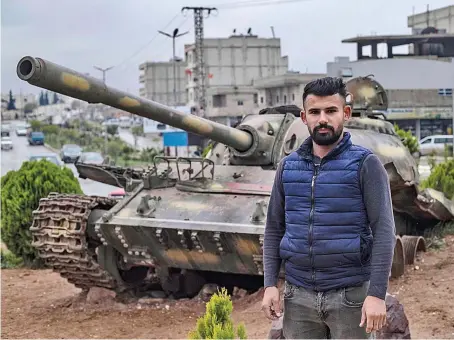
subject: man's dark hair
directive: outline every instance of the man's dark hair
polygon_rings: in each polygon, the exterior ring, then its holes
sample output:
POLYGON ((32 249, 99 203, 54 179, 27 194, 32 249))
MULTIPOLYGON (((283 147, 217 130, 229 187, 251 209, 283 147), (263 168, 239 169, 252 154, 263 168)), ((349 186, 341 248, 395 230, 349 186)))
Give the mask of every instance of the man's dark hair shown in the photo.
POLYGON ((323 77, 325 78, 320 78, 312 81, 307 84, 304 89, 303 98, 303 106, 308 95, 323 96, 329 96, 339 94, 345 101, 347 96, 347 92, 346 85, 342 79, 338 77, 323 77))

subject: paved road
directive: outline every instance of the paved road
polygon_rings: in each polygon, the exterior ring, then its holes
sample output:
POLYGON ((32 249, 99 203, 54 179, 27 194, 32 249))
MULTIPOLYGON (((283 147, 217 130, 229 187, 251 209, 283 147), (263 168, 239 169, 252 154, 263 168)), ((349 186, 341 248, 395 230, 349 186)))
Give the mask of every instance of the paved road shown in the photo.
MULTIPOLYGON (((26 137, 17 137, 13 129, 11 136, 14 146, 12 151, 1 150, 1 176, 5 175, 8 171, 20 169, 22 162, 28 160, 29 156, 33 155, 47 153, 45 154, 53 153, 50 150, 43 146, 29 146, 26 137)), ((117 189, 116 187, 95 182, 91 180, 78 178, 77 170, 73 164, 66 164, 67 167, 71 169, 80 182, 83 192, 88 195, 97 195, 106 196, 113 190, 117 189)), ((12 122, 11 125, 14 126, 18 122, 12 122)))
MULTIPOLYGON (((141 150, 150 147, 162 149, 163 148, 162 143, 163 145, 162 141, 156 142, 151 139, 151 137, 138 137, 137 147, 141 150)), ((125 129, 119 128, 119 137, 124 141, 132 146, 134 146, 134 137, 132 134, 129 129, 125 129)))

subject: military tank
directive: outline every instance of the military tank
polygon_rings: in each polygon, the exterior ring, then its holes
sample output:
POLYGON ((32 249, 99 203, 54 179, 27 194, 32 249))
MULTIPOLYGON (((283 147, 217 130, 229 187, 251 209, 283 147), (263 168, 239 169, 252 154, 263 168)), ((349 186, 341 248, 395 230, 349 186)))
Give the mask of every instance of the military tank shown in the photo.
MULTIPOLYGON (((76 286, 85 289, 97 286, 121 292, 139 290, 157 284, 168 294, 178 297, 194 296, 206 282, 252 289, 263 282, 263 264, 262 249, 267 207, 277 165, 281 159, 296 149, 310 134, 300 118, 300 109, 295 106, 272 107, 247 116, 234 128, 190 114, 184 114, 164 105, 109 87, 99 80, 40 58, 26 56, 17 65, 17 76, 30 84, 91 103, 101 103, 211 139, 215 144, 206 158, 157 156, 147 169, 124 168, 110 165, 75 164, 80 177, 123 188, 127 194, 119 201, 105 197, 53 193, 41 200, 30 229, 33 237, 33 245, 47 264, 76 286)), ((344 127, 351 133, 353 142, 368 148, 378 155, 389 175, 398 236, 391 276, 402 275, 405 264, 413 263, 416 251, 425 250, 423 232, 440 221, 453 219, 454 207, 441 193, 432 190, 420 191, 417 164, 396 134, 393 126, 380 111, 386 110, 388 104, 385 89, 371 77, 359 77, 348 81, 349 99, 354 114, 344 127)))

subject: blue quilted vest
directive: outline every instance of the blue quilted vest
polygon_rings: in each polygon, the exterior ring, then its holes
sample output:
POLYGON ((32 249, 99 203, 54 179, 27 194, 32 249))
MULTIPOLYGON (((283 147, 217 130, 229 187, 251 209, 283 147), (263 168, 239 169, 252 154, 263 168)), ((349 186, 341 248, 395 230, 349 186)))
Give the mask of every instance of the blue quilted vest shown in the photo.
POLYGON ((369 279, 371 251, 373 239, 361 191, 360 176, 361 165, 365 158, 371 151, 352 144, 349 133, 345 132, 342 141, 316 166, 313 161, 312 141, 310 137, 294 152, 284 159, 282 178, 285 196, 285 214, 286 232, 280 244, 280 255, 284 262, 286 278, 292 284, 316 291, 324 291, 358 285, 369 279))

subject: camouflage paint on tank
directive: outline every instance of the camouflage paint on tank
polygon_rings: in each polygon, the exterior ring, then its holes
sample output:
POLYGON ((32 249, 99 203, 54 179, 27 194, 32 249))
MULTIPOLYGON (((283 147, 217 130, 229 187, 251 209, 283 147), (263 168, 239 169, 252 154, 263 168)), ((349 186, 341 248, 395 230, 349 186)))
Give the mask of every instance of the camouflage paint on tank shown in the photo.
POLYGON ((17 66, 17 74, 19 78, 33 85, 55 92, 85 101, 89 103, 102 103, 126 111, 178 128, 230 145, 235 148, 243 151, 249 149, 252 143, 252 138, 247 132, 230 128, 224 125, 197 116, 184 114, 174 109, 150 100, 138 97, 122 91, 109 87, 100 80, 77 72, 43 59, 28 56, 21 59, 17 66))
MULTIPOLYGON (((245 117, 235 129, 192 115, 186 115, 166 106, 108 87, 100 81, 39 58, 24 57, 18 64, 17 71, 20 78, 34 85, 92 103, 100 102, 117 108, 210 138, 217 143, 206 159, 194 158, 166 158, 142 171, 104 165, 98 166, 76 163, 76 168, 82 177, 125 188, 127 195, 95 222, 95 242, 101 242, 104 246, 114 248, 128 265, 132 265, 242 274, 262 275, 263 267, 262 247, 268 202, 278 163, 286 156, 297 149, 310 134, 300 117, 300 109, 294 106, 271 108, 245 117), (63 81, 62 74, 70 74, 63 81), (165 172, 169 166, 173 172, 165 172)), ((454 217, 453 203, 438 193, 418 190, 419 177, 416 162, 397 136, 391 123, 377 111, 387 109, 387 94, 379 83, 368 77, 359 77, 348 81, 347 86, 352 98, 353 117, 345 123, 345 130, 351 133, 353 143, 367 147, 377 155, 388 172, 395 216, 403 220, 404 234, 415 230, 406 229, 407 217, 424 222, 419 224, 420 229, 454 217)), ((110 267, 109 271, 118 281, 117 269, 110 267)), ((110 263, 102 262, 106 269, 110 263)), ((44 255, 59 256, 53 253, 44 255)))

